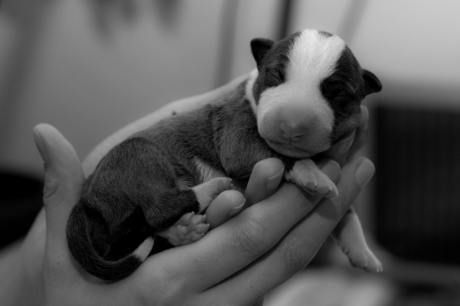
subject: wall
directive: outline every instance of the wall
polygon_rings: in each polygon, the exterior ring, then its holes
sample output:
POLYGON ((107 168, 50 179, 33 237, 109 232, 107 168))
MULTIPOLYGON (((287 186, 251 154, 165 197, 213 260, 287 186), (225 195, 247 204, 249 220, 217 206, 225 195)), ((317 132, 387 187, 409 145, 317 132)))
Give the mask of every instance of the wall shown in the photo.
MULTIPOLYGON (((0 17, 0 45, 5 46, 0 52, 0 68, 7 66, 14 54, 20 40, 26 40, 32 50, 23 56, 26 60, 24 72, 17 80, 13 85, 20 89, 12 93, 0 92, 0 167, 41 175, 42 164, 33 142, 31 130, 39 122, 46 122, 55 126, 68 138, 82 158, 99 142, 117 129, 173 100, 205 92, 214 87, 221 59, 220 43, 222 21, 229 4, 223 0, 132 0, 132 10, 119 10, 116 3, 101 10, 87 3, 104 3, 104 1, 41 0, 40 13, 42 17, 39 30, 35 30, 33 45, 30 37, 22 38, 23 32, 19 31, 23 18, 11 19, 3 13, 0 17), (106 23, 97 22, 96 15, 104 13, 106 23)), ((254 67, 249 48, 249 38, 256 36, 272 36, 277 5, 276 1, 253 1, 236 1, 237 31, 235 35, 235 60, 237 69, 230 68, 227 78, 249 71, 254 67)), ((10 77, 3 68, 0 72, 0 84, 6 84, 10 77)), ((34 5, 30 0, 12 0, 34 5)))
MULTIPOLYGON (((21 17, 14 21, 1 10, 0 18, 0 86, 0 104, 0 167, 40 174, 42 166, 31 136, 31 130, 38 122, 48 122, 59 128, 75 147, 82 159, 100 141, 115 130, 172 100, 204 92, 215 86, 218 73, 224 68, 229 70, 225 78, 234 77, 253 68, 253 61, 248 45, 250 39, 257 36, 274 38, 281 3, 276 0, 231 1, 235 11, 234 45, 228 59, 231 65, 222 65, 226 58, 221 58, 222 22, 229 9, 229 2, 224 0, 134 0, 136 17, 131 20, 110 7, 107 15, 109 23, 105 32, 96 26, 95 8, 87 5, 92 1, 52 0, 5 0, 4 4, 22 2, 41 7, 25 17, 41 16, 41 22, 25 39, 21 27, 21 17), (22 63, 24 73, 18 80, 12 78, 7 69, 13 55, 20 49, 31 49, 22 63), (10 83, 18 90, 12 95, 5 95, 10 83), (22 48, 21 39, 29 43, 22 48)), ((370 107, 375 99, 399 103, 406 101, 429 105, 459 106, 460 86, 460 41, 456 32, 460 27, 457 13, 460 9, 460 2, 448 0, 431 1, 425 0, 384 1, 332 0, 312 1, 296 0, 290 29, 317 28, 337 33, 346 39, 363 66, 375 72, 384 83, 384 92, 366 102, 370 107)))
POLYGON ((460 1, 444 0, 435 1, 427 0, 390 0, 386 1, 368 0, 340 0, 306 1, 298 0, 292 24, 292 30, 309 27, 323 29, 340 35, 346 40, 360 62, 365 67, 373 71, 382 79, 385 88, 380 97, 399 103, 403 100, 431 106, 430 103, 443 104, 456 108, 460 106, 460 42, 458 32, 460 21, 458 14, 460 7, 460 1))
MULTIPOLYGON (((404 104, 427 108, 447 108, 454 111, 460 111, 460 39, 458 33, 460 22, 458 15, 460 8, 460 1, 442 0, 437 1, 423 0, 389 0, 385 1, 371 0, 335 0, 309 1, 297 0, 291 25, 291 31, 306 28, 322 29, 339 35, 346 41, 363 67, 375 73, 383 83, 383 92, 370 96, 363 101, 371 111, 371 133, 375 130, 372 125, 375 118, 372 117, 373 108, 377 103, 404 104)), ((361 220, 366 229, 373 229, 375 216, 373 202, 374 179, 355 202, 355 206, 361 216, 361 220)), ((374 160, 373 144, 376 140, 369 136, 368 145, 361 153, 374 160)))

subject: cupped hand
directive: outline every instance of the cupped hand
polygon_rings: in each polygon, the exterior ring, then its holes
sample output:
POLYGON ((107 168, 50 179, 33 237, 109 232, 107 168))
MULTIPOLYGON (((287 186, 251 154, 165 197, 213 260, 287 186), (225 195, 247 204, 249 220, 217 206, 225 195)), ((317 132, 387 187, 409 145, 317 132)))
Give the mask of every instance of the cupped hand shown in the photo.
POLYGON ((366 143, 368 135, 369 125, 369 112, 366 106, 362 105, 361 107, 361 120, 360 124, 358 128, 337 143, 327 151, 321 155, 322 158, 326 158, 335 160, 341 165, 343 165, 349 160, 354 157, 357 153, 366 143))
MULTIPOLYGON (((40 214, 29 232, 15 261, 13 276, 9 280, 9 290, 2 300, 6 305, 29 304, 64 305, 96 305, 105 304, 118 305, 167 305, 222 304, 251 305, 267 292, 289 278, 309 262, 363 187, 373 175, 374 167, 369 160, 362 158, 348 159, 345 151, 331 149, 328 157, 337 161, 323 160, 321 166, 324 172, 337 182, 340 194, 337 198, 323 200, 306 194, 295 186, 288 184, 279 185, 283 174, 283 165, 278 159, 262 160, 254 169, 244 196, 235 191, 227 191, 218 196, 208 209, 215 209, 208 220, 215 228, 196 243, 172 249, 150 257, 130 277, 114 283, 103 282, 87 274, 73 259, 68 249, 65 234, 65 229, 70 211, 78 200, 85 175, 91 173, 95 166, 106 152, 129 135, 146 127, 180 109, 190 110, 212 101, 232 90, 243 79, 241 78, 219 90, 200 96, 173 103, 154 113, 124 128, 101 143, 88 157, 82 166, 73 148, 57 130, 48 125, 38 125, 33 132, 45 165, 44 211, 40 214), (242 204, 248 208, 241 212, 242 204), (341 172, 339 162, 343 167, 341 172)), ((362 144, 357 136, 364 126, 364 120, 362 126, 345 145, 351 151, 362 144)))
POLYGON ((84 177, 78 158, 72 147, 58 131, 49 125, 40 125, 35 128, 35 137, 45 164, 45 191, 44 200, 46 215, 46 245, 42 262, 42 295, 47 305, 98 305, 102 304, 121 305, 166 305, 225 304, 250 305, 267 292, 287 279, 307 264, 343 215, 364 184, 369 180, 373 173, 373 166, 368 160, 361 158, 353 159, 343 167, 341 175, 337 162, 329 161, 322 165, 323 171, 336 181, 340 192, 340 197, 324 200, 308 195, 294 185, 284 184, 277 190, 281 178, 282 164, 276 159, 262 160, 261 172, 251 178, 246 197, 257 202, 233 218, 215 228, 197 242, 168 250, 150 257, 130 276, 118 282, 108 283, 91 277, 74 261, 67 247, 65 229, 70 211, 78 200, 84 177))

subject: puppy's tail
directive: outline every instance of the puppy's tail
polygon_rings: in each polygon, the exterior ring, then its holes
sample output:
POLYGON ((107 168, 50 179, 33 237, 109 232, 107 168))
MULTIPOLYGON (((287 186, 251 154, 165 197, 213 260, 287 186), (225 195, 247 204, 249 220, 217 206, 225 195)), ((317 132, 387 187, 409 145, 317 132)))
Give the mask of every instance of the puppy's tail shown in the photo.
MULTIPOLYGON (((102 257, 97 250, 104 249, 104 244, 110 244, 110 241, 104 241, 104 235, 96 238, 98 245, 94 244, 91 238, 99 233, 102 228, 94 228, 94 222, 100 226, 106 227, 104 219, 96 222, 86 219, 87 213, 80 202, 73 209, 68 221, 67 230, 67 237, 69 249, 74 257, 83 268, 91 274, 101 279, 111 281, 119 280, 128 276, 136 270, 147 257, 152 249, 154 241, 151 236, 143 236, 136 249, 119 259, 110 260, 102 257)), ((98 216, 99 219, 103 218, 99 214, 95 214, 91 217, 98 216)), ((101 231, 107 231, 107 227, 101 231)))

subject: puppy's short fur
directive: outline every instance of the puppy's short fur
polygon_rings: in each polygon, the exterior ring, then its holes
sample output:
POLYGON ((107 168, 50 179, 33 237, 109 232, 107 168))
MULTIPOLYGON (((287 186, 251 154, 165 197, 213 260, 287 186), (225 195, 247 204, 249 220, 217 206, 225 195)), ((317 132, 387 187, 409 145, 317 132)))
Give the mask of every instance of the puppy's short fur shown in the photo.
MULTIPOLYGON (((329 197, 336 196, 338 192, 334 184, 316 166, 310 158, 324 151, 358 127, 361 119, 360 104, 365 96, 381 90, 381 84, 375 75, 361 68, 351 51, 341 39, 331 34, 314 30, 303 30, 276 42, 265 39, 251 40, 251 49, 258 67, 248 79, 229 95, 196 111, 172 116, 145 130, 135 134, 114 148, 103 158, 94 172, 86 181, 80 200, 71 213, 67 230, 69 248, 76 259, 88 272, 102 279, 115 280, 126 277, 133 272, 150 253, 154 252, 160 239, 165 239, 168 245, 180 245, 198 240, 208 229, 202 214, 215 197, 222 191, 233 188, 244 190, 253 166, 262 159, 276 156, 285 163, 285 179, 298 185, 309 192, 329 197)), ((356 241, 339 241, 342 247, 352 249, 348 254, 352 263, 372 271, 381 270, 380 263, 367 248, 361 232, 356 234, 356 241)))

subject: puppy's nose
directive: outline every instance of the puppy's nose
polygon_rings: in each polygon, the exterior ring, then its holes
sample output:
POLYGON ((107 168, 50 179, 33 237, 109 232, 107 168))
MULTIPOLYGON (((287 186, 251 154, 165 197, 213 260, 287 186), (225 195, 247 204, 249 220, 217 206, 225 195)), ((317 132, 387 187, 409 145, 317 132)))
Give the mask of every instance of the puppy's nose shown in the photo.
POLYGON ((288 140, 294 142, 300 141, 306 137, 310 134, 314 132, 316 123, 318 122, 318 116, 315 111, 304 107, 287 107, 287 108, 280 110, 279 122, 280 126, 280 131, 283 137, 288 140))
POLYGON ((282 132, 282 136, 286 139, 295 142, 299 141, 302 137, 302 136, 306 134, 307 129, 304 125, 288 123, 282 121, 280 124, 280 128, 282 132))

